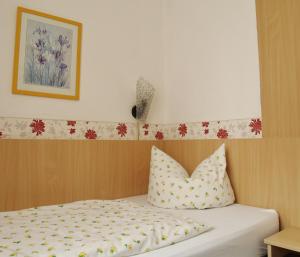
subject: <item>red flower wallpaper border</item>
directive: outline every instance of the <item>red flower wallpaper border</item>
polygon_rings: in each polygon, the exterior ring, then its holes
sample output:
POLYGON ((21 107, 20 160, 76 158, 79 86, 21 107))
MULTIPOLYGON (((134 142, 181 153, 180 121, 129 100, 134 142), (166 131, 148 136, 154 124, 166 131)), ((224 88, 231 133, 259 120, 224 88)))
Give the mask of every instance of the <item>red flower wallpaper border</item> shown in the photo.
POLYGON ((136 140, 138 136, 136 123, 112 122, 81 121, 69 120, 32 119, 18 118, 0 118, 0 139, 63 139, 86 140, 136 140))
POLYGON ((140 140, 176 140, 219 139, 226 139, 249 138, 262 138, 262 123, 261 118, 252 118, 250 119, 231 120, 225 121, 206 121, 191 123, 165 124, 148 124, 148 123, 140 125, 140 140))
MULTIPOLYGON (((105 122, 87 121, 65 120, 35 119, 17 118, 10 118, 0 117, 0 139, 63 139, 86 140, 138 140, 138 129, 136 123, 116 122, 105 122)), ((180 140, 203 139, 221 139, 252 138, 262 138, 262 123, 261 118, 221 121, 206 121, 191 123, 161 124, 141 124, 139 128, 139 140, 180 140)))

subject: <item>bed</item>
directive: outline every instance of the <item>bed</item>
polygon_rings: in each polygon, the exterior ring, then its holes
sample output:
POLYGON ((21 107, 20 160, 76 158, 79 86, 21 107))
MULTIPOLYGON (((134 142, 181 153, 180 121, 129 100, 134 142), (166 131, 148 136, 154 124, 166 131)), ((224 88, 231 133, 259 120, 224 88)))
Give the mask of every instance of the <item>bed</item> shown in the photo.
MULTIPOLYGON (((159 211, 175 213, 184 216, 200 220, 213 226, 213 229, 196 237, 177 243, 177 244, 166 247, 144 254, 140 254, 139 257, 155 257, 159 256, 168 257, 260 257, 266 255, 266 247, 263 242, 263 239, 279 230, 279 221, 277 212, 274 210, 257 208, 238 204, 233 205, 221 208, 217 208, 204 210, 171 210, 156 208, 159 211)), ((129 197, 127 200, 148 206, 149 204, 146 200, 146 196, 129 197)))
POLYGON ((113 201, 101 201, 97 200, 83 201, 68 204, 42 207, 12 212, 0 213, 0 257, 10 256, 25 257, 85 257, 108 256, 128 256, 128 253, 141 257, 227 257, 248 257, 263 256, 266 252, 263 243, 263 239, 278 230, 278 217, 275 211, 244 206, 236 204, 227 207, 205 210, 171 210, 154 207, 147 202, 145 195, 113 201), (147 233, 151 235, 147 238, 147 233))

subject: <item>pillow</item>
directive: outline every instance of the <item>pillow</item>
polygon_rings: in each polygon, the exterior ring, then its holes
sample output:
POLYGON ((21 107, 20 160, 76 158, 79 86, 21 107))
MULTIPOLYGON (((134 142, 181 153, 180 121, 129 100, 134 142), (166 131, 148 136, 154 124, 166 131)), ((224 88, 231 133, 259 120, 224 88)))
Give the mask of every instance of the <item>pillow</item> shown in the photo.
POLYGON ((188 209, 193 208, 202 209, 227 206, 234 203, 235 199, 228 175, 227 176, 226 168, 225 145, 223 144, 208 158, 201 162, 194 171, 190 177, 185 169, 177 162, 165 153, 154 146, 152 148, 151 154, 150 173, 148 195, 147 199, 152 204, 159 207, 166 208, 188 209))

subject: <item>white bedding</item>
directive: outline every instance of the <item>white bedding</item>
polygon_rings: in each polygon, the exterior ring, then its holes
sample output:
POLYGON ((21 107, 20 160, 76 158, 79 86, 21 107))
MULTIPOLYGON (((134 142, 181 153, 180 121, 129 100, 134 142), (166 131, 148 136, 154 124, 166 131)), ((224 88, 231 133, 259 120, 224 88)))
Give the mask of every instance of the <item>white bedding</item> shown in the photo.
POLYGON ((68 204, 48 206, 11 212, 0 212, 0 257, 6 257, 10 256, 25 257, 98 257, 128 256, 149 251, 175 243, 192 237, 201 234, 210 228, 201 222, 193 220, 189 218, 183 218, 157 211, 151 207, 147 206, 141 206, 131 201, 121 200, 109 201, 91 200, 89 201, 81 201, 68 204))
MULTIPOLYGON (((170 210, 153 207, 160 211, 180 215, 202 221, 213 226, 213 229, 196 237, 150 252, 138 255, 138 257, 253 257, 264 256, 266 253, 266 248, 263 243, 263 239, 277 231, 279 227, 278 214, 273 210, 268 210, 235 204, 230 206, 219 208, 203 210, 170 210)), ((127 200, 144 205, 149 206, 146 200, 146 196, 129 197, 127 200)))
POLYGON ((146 196, 138 196, 125 199, 128 201, 84 201, 58 206, 51 206, 14 212, 0 213, 0 257, 16 256, 21 257, 85 257, 108 256, 126 256, 139 253, 136 257, 255 257, 262 256, 267 252, 263 242, 264 238, 278 231, 278 214, 274 211, 235 204, 227 207, 204 210, 173 210, 154 207, 146 201, 146 196), (202 234, 208 227, 204 224, 210 225, 214 228, 202 234), (162 221, 156 225, 153 229, 153 221, 162 221), (174 217, 185 217, 188 219, 179 219, 174 217), (149 250, 154 250, 146 253, 140 253, 149 250), (145 238, 145 233, 151 236, 145 238), (169 245, 173 242, 177 244, 169 245))

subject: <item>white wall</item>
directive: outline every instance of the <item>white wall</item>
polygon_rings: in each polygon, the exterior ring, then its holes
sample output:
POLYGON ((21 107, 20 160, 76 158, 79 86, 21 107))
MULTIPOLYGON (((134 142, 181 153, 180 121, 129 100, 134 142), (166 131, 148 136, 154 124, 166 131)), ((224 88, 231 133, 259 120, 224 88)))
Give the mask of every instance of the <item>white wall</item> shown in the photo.
MULTIPOLYGON (((0 117, 36 117, 56 119, 72 119, 110 121, 132 121, 130 111, 135 102, 135 84, 140 75, 155 84, 159 96, 162 83, 162 67, 161 0, 129 0, 125 1, 117 0, 41 0, 37 1, 27 0, 0 0, 0 32, 1 38, 0 57, 0 117), (16 6, 21 6, 76 20, 83 23, 83 40, 81 74, 81 96, 80 101, 74 101, 16 95, 11 95, 12 73, 15 33, 16 6)), ((161 111, 162 99, 156 97, 149 117, 154 123, 163 120, 161 111)))
POLYGON ((70 119, 108 121, 133 121, 130 114, 131 107, 135 102, 135 84, 140 74, 156 86, 156 93, 148 118, 148 122, 167 123, 183 121, 242 119, 260 116, 260 99, 255 4, 255 0, 88 0, 84 1, 80 0, 0 0, 0 32, 1 38, 0 57, 0 117, 36 117, 56 119, 70 119), (16 9, 17 5, 46 12, 83 22, 83 40, 81 74, 81 101, 60 100, 11 94, 12 74, 15 31, 16 9))
POLYGON ((165 56, 164 69, 164 83, 167 96, 167 122, 215 120, 241 119, 261 116, 258 50, 255 5, 255 0, 164 0, 164 11, 164 52, 165 56))

